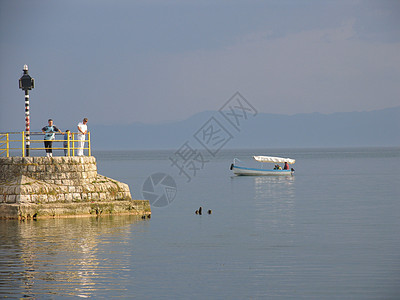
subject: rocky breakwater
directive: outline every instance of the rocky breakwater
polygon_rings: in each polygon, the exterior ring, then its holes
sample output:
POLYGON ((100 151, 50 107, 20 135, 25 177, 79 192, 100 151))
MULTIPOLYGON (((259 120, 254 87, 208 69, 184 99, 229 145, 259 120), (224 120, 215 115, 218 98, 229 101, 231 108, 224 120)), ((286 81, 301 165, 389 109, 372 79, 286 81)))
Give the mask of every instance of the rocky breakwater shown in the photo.
POLYGON ((128 185, 98 174, 95 157, 0 157, 0 218, 28 219, 33 218, 87 216, 97 216, 103 214, 135 214, 145 218, 151 215, 149 200, 132 200, 128 185))

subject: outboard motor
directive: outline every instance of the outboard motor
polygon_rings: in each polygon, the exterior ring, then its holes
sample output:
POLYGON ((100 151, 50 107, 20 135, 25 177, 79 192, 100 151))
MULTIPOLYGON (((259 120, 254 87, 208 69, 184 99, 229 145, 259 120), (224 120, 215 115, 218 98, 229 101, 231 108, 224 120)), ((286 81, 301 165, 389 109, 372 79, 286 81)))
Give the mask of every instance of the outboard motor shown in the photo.
POLYGON ((230 169, 231 171, 233 169, 234 165, 235 164, 231 164, 230 169))

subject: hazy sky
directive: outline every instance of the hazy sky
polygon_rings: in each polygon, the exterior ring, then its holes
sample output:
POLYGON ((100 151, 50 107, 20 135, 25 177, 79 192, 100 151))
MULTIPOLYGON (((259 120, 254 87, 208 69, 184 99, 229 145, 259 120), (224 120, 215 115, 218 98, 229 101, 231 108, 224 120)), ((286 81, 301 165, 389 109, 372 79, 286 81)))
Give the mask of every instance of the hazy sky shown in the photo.
POLYGON ((30 93, 31 130, 38 130, 45 125, 50 116, 61 129, 76 129, 76 123, 87 115, 90 124, 125 124, 135 122, 155 123, 171 120, 182 120, 198 112, 218 109, 238 90, 259 112, 287 114, 318 112, 324 113, 373 110, 400 105, 400 0, 353 1, 349 0, 339 1, 281 1, 189 0, 185 1, 137 0, 40 0, 34 1, 0 0, 0 131, 24 130, 24 92, 18 89, 18 80, 21 76, 23 65, 28 63, 30 75, 35 78, 36 87, 30 93))

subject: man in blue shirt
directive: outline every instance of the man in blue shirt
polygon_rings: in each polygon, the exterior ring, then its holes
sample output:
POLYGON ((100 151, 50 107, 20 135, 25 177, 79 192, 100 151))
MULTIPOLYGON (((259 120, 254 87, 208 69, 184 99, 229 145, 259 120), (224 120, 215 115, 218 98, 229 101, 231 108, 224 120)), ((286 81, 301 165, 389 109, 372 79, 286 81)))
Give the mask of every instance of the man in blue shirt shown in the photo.
POLYGON ((44 137, 44 144, 47 158, 48 157, 52 157, 52 145, 53 141, 55 138, 55 133, 57 132, 62 133, 60 129, 59 129, 54 125, 53 124, 53 120, 51 119, 48 120, 48 125, 42 128, 42 132, 45 134, 44 137))

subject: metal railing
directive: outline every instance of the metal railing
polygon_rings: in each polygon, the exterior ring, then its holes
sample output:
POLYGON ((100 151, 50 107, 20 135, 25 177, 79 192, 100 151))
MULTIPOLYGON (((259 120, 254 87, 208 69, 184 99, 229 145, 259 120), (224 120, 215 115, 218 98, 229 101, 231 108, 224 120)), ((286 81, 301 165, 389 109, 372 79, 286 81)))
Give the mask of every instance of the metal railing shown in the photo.
MULTIPOLYGON (((65 156, 75 156, 75 152, 79 149, 87 150, 89 156, 91 156, 91 149, 90 132, 87 133, 87 138, 83 141, 76 139, 77 133, 70 133, 64 141, 64 134, 58 133, 55 134, 56 138, 52 142, 56 144, 58 143, 62 143, 62 147, 52 147, 51 150, 65 150, 63 154, 65 156), (84 146, 83 148, 78 147, 78 142, 83 142, 87 147, 84 146), (57 139, 61 135, 63 139, 57 139), (66 143, 66 147, 64 147, 64 142, 66 143)), ((14 152, 18 153, 20 149, 22 152, 22 157, 25 157, 25 137, 26 131, 20 132, 6 132, 0 133, 0 156, 10 157, 10 152, 14 152)), ((29 151, 36 151, 45 150, 48 148, 42 147, 32 147, 34 144, 43 143, 43 132, 30 132, 30 142, 29 151), (33 139, 34 136, 40 136, 40 139, 33 139)), ((29 156, 37 156, 32 154, 29 156)))

